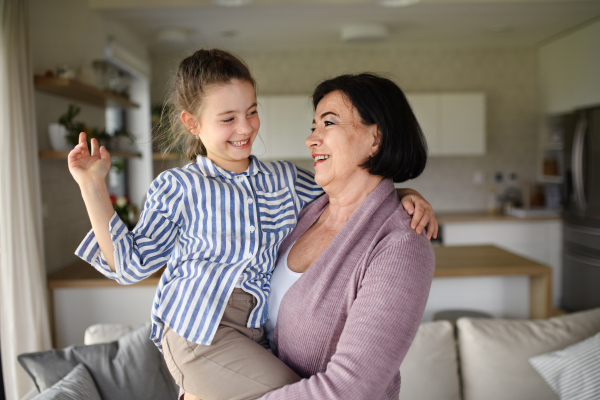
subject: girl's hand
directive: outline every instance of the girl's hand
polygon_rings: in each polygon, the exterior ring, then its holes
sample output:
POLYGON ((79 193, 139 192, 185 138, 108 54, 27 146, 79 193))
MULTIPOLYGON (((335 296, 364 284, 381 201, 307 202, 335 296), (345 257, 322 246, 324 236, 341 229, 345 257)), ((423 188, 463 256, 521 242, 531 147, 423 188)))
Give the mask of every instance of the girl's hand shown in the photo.
POLYGON ((109 152, 103 146, 99 147, 98 141, 94 138, 91 141, 92 150, 90 154, 86 140, 86 134, 82 131, 79 136, 79 144, 68 154, 68 164, 69 170, 73 177, 80 187, 83 187, 90 183, 101 181, 104 182, 111 166, 111 161, 109 152))
POLYGON ((419 193, 411 189, 397 189, 398 194, 401 198, 401 203, 409 215, 412 215, 411 228, 414 229, 419 235, 427 226, 426 234, 429 239, 433 238, 437 238, 438 230, 439 226, 432 207, 419 193))

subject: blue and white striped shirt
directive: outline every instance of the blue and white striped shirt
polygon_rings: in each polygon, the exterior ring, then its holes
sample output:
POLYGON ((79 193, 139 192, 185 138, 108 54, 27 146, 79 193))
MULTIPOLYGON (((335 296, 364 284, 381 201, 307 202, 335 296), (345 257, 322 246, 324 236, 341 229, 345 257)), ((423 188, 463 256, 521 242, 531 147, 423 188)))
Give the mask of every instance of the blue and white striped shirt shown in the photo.
POLYGON ((267 299, 270 289, 270 279, 280 245, 296 225, 299 213, 305 205, 324 192, 315 182, 312 174, 286 161, 264 163, 251 156, 249 168, 238 175, 218 167, 207 158, 198 156, 197 162, 163 172, 151 184, 144 210, 136 227, 130 232, 115 213, 110 221, 109 226, 114 247, 115 271, 111 271, 99 247, 93 231, 89 232, 74 254, 91 264, 100 272, 122 284, 133 284, 151 275, 166 263, 167 265, 158 285, 151 316, 153 324, 151 338, 160 349, 164 324, 185 338, 193 342, 207 345, 211 343, 231 293, 241 276, 241 288, 256 297, 258 301, 249 318, 247 328, 259 328, 268 320, 267 299))

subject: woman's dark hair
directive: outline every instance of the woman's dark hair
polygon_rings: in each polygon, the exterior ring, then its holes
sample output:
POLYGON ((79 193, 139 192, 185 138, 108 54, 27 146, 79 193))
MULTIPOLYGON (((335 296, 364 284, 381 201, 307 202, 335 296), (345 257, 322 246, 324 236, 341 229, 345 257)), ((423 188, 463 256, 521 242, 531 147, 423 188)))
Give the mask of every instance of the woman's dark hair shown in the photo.
POLYGON ((357 110, 362 119, 363 124, 368 125, 376 124, 380 135, 380 145, 378 151, 361 165, 372 174, 390 178, 395 182, 402 182, 418 177, 424 170, 427 160, 427 144, 419 124, 402 90, 391 80, 369 73, 363 73, 356 75, 343 75, 325 81, 319 84, 314 91, 312 98, 315 110, 320 101, 328 94, 337 91, 341 92, 348 99, 357 110))

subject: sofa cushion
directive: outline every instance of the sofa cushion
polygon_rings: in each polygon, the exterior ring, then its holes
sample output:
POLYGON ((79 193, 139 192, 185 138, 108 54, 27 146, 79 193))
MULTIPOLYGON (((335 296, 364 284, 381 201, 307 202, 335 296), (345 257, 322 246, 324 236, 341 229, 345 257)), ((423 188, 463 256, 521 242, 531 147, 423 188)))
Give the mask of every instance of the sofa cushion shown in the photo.
POLYGON ((177 389, 171 385, 170 373, 164 367, 162 355, 150 339, 150 322, 124 336, 117 341, 109 343, 90 345, 78 345, 59 350, 55 349, 47 351, 18 355, 18 361, 32 378, 40 393, 50 387, 67 375, 78 363, 84 364, 92 376, 103 400, 153 399, 160 400, 177 398, 177 389))
POLYGON ((136 329, 137 327, 129 325, 117 324, 95 324, 86 329, 84 337, 84 344, 88 345, 102 343, 106 343, 118 340, 118 339, 136 329))
POLYGON ((533 356, 560 349, 585 339, 600 331, 600 308, 557 317, 546 320, 523 320, 477 319, 462 318, 457 321, 459 336, 459 351, 461 363, 464 400, 557 399, 551 389, 529 363, 528 359, 533 356))
POLYGON ((401 380, 400 400, 460 400, 460 387, 456 345, 453 325, 447 321, 422 323, 400 368, 401 380))
POLYGON ((34 398, 33 400, 101 400, 100 396, 92 378, 83 364, 77 364, 65 377, 48 389, 34 398))
POLYGON ((572 399, 600 399, 600 333, 564 349, 535 356, 529 359, 530 363, 548 384, 561 400, 572 399))

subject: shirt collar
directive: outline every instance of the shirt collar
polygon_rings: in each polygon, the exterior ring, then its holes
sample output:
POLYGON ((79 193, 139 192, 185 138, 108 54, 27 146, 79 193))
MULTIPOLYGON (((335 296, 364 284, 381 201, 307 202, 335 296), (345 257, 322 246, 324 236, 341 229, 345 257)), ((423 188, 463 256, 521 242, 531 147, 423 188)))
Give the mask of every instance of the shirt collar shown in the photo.
POLYGON ((253 155, 250 156, 250 164, 247 170, 238 174, 221 168, 214 164, 209 158, 199 155, 198 154, 196 163, 200 169, 201 173, 208 177, 213 177, 222 176, 228 179, 232 179, 237 176, 243 175, 248 176, 255 176, 260 172, 265 174, 272 175, 273 173, 272 169, 266 164, 260 161, 253 155))

